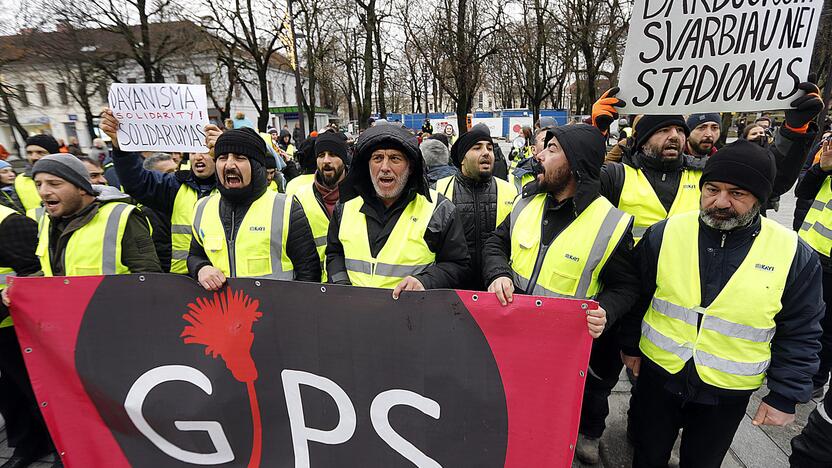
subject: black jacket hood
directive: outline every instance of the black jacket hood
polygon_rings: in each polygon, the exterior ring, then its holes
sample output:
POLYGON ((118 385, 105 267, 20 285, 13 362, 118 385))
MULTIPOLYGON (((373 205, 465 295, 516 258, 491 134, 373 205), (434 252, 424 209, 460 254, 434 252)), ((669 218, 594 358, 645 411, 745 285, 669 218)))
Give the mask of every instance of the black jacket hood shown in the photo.
MULTIPOLYGON (((576 124, 567 126, 557 127, 548 130, 545 139, 546 145, 552 137, 556 137, 565 154, 577 183, 576 193, 573 198, 576 212, 580 213, 585 209, 599 196, 600 188, 600 174, 606 152, 603 135, 596 127, 585 124, 576 124)), ((528 184, 529 189, 524 188, 523 197, 537 193, 537 181, 528 184)))
POLYGON ((425 173, 425 167, 417 138, 406 130, 398 126, 388 124, 386 125, 377 125, 361 133, 356 142, 354 156, 349 172, 340 185, 340 202, 345 202, 362 194, 370 194, 375 193, 371 180, 369 170, 369 159, 375 149, 397 149, 401 151, 408 157, 412 170, 403 194, 412 189, 430 199, 429 187, 425 173))

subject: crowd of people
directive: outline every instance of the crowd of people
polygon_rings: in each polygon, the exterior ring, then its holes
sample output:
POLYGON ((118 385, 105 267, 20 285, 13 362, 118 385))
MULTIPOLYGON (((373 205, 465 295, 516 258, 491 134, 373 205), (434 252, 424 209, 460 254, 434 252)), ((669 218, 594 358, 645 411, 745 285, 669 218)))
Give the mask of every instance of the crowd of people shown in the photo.
MULTIPOLYGON (((813 121, 824 106, 814 83, 800 83, 800 92, 777 129, 766 116, 741 128, 738 141, 723 145, 720 114, 630 116, 619 123, 620 142, 608 150, 611 123, 619 121, 617 89, 611 89, 595 104, 588 122, 561 126, 543 117, 506 159, 486 127, 480 124, 457 136, 451 125, 435 134, 428 120, 417 135, 393 122, 377 121, 354 140, 333 127, 305 136, 284 128, 259 132, 243 118, 205 127, 207 154, 132 153, 118 148, 116 116, 104 109, 99 129, 113 141, 111 153, 96 143, 97 154, 66 154, 50 135, 33 135, 26 142, 27 169, 18 175, 0 160, 0 265, 3 277, 161 273, 189 275, 207 290, 221 290, 229 277, 253 277, 391 289, 393 299, 408 291, 453 288, 492 292, 504 306, 517 294, 597 300, 599 307, 586 313, 587 331, 594 338, 584 395, 576 454, 584 462, 597 464, 610 394, 625 366, 634 378, 628 430, 636 467, 666 467, 681 428, 681 467, 720 467, 754 391, 766 382, 769 391, 756 408, 754 425, 784 425, 794 421, 795 405, 823 396, 832 365, 832 260, 832 136, 813 121), (766 212, 800 179, 796 194, 808 202, 793 231, 767 219, 766 212)), ((54 449, 30 386, 7 307, 0 328, 0 406, 15 455, 2 467, 23 467, 54 449)), ((832 466, 832 403, 828 392, 792 445, 792 466, 832 466)), ((12 304, 7 287, 2 293, 4 307, 12 304)))

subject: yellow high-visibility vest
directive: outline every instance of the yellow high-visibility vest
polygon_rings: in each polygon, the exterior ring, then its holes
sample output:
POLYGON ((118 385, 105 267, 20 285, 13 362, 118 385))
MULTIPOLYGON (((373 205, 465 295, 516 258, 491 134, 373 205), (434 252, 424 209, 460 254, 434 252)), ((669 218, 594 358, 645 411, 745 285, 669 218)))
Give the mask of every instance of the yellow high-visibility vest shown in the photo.
MULTIPOLYGON (((174 202, 173 209, 171 215, 171 263, 170 272, 178 274, 187 274, 187 259, 192 238, 191 222, 193 218, 195 206, 199 198, 198 191, 183 183, 178 190, 174 202)), ((219 193, 215 190, 210 193, 219 193)))
POLYGON ((290 180, 286 185, 285 192, 286 196, 290 198, 303 186, 309 185, 313 185, 315 178, 315 174, 303 174, 305 175, 300 175, 290 180))
MULTIPOLYGON (((7 276, 15 276, 15 271, 11 268, 7 267, 0 267, 0 290, 5 289, 7 285, 7 276)), ((0 204, 0 224, 10 215, 18 213, 14 210, 0 204)), ((0 322, 0 328, 10 327, 14 324, 10 315, 0 322)))
MULTIPOLYGON (((511 212, 517 192, 514 186, 506 181, 492 176, 492 181, 496 184, 497 192, 497 215, 495 228, 500 225, 511 212)), ((442 194, 453 202, 453 197, 455 182, 455 176, 449 176, 436 181, 436 191, 442 194)))
MULTIPOLYGON (((100 205, 97 212, 90 222, 72 233, 64 251, 64 268, 66 276, 79 276, 129 274, 129 270, 122 262, 122 241, 127 221, 135 206, 120 202, 108 202, 100 205)), ((49 249, 50 216, 41 216, 39 231, 39 240, 36 253, 40 260, 42 270, 45 276, 53 276, 51 253, 49 249)))
POLYGON ((325 253, 327 242, 327 237, 330 221, 328 214, 315 195, 314 189, 314 185, 305 185, 299 189, 295 195, 302 207, 310 225, 315 242, 316 247, 322 266, 322 277, 321 282, 327 282, 327 277, 325 267, 325 253))
POLYGON ((639 346, 644 355, 671 374, 677 374, 691 358, 702 381, 716 387, 737 390, 752 390, 760 387, 771 359, 770 343, 775 333, 775 317, 782 308, 781 299, 788 275, 798 244, 798 235, 773 221, 763 218, 760 233, 756 236, 746 257, 713 302, 707 307, 702 307, 698 245, 699 211, 669 217, 665 226, 657 267, 656 291, 642 323, 642 334, 639 346))
POLYGON ((595 297, 602 287, 599 276, 604 266, 627 232, 633 217, 614 207, 605 197, 598 197, 547 246, 541 245, 542 226, 547 196, 544 192, 531 197, 518 199, 511 214, 511 263, 515 286, 528 294, 544 296, 584 299, 595 297))
POLYGON ((14 185, 15 190, 25 210, 33 209, 41 205, 42 201, 38 191, 37 187, 33 178, 20 174, 15 178, 14 185))
POLYGON ((431 201, 419 193, 405 208, 384 245, 377 256, 373 257, 369 242, 366 217, 360 210, 364 203, 363 198, 356 197, 343 204, 343 212, 338 236, 343 247, 346 269, 351 283, 355 286, 360 286, 392 289, 407 276, 412 276, 420 273, 435 262, 436 255, 429 248, 424 239, 424 235, 438 203, 438 193, 430 190, 431 201))
POLYGON ((618 208, 634 216, 633 236, 636 241, 640 240, 647 228, 660 221, 674 215, 691 211, 698 211, 700 206, 700 194, 699 181, 703 171, 692 169, 684 169, 680 181, 679 186, 669 212, 665 209, 642 170, 624 164, 625 179, 620 198, 618 208))
POLYGON ((823 183, 812 204, 803 222, 798 235, 805 240, 810 246, 820 254, 829 257, 832 250, 832 178, 827 177, 823 183))
POLYGON ((220 194, 214 194, 198 201, 196 207, 192 224, 192 231, 194 238, 203 248, 213 266, 221 270, 226 277, 259 277, 271 279, 290 280, 294 278, 293 265, 286 252, 291 204, 291 199, 287 199, 285 195, 266 190, 248 209, 230 246, 220 216, 220 194))

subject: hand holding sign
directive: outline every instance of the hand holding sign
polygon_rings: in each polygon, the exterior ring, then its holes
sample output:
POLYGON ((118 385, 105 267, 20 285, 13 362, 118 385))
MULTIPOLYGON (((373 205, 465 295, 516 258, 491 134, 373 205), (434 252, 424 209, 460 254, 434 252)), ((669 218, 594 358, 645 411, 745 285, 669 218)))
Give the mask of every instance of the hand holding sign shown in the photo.
POLYGON ((610 126, 613 121, 618 118, 618 107, 623 107, 625 102, 615 97, 619 90, 617 86, 606 91, 597 102, 593 104, 591 117, 592 125, 599 129, 606 136, 610 126))
POLYGON ((111 86, 108 96, 109 104, 113 114, 119 123, 116 137, 112 141, 117 141, 120 148, 126 151, 151 151, 206 152, 204 128, 208 123, 206 90, 204 85, 160 84, 124 84, 116 83, 111 86))
POLYGON ((790 129, 804 134, 808 129, 809 122, 814 119, 823 108, 823 102, 820 97, 820 90, 813 82, 803 82, 796 87, 800 90, 805 91, 806 94, 796 99, 790 103, 791 107, 785 111, 786 126, 790 129))
POLYGON ((101 120, 99 126, 101 131, 108 136, 111 140, 114 148, 119 149, 117 133, 119 124, 118 121, 109 108, 104 108, 100 116, 101 120))

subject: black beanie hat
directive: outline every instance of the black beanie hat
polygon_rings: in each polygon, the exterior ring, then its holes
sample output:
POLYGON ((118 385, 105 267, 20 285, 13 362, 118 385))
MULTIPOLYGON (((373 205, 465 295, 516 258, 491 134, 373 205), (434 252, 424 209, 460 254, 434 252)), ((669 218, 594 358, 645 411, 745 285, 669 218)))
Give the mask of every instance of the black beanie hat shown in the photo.
POLYGON ((682 127, 687 137, 690 131, 685 120, 682 115, 645 115, 637 121, 635 128, 636 139, 635 148, 640 149, 655 132, 663 128, 674 125, 682 127))
POLYGON ((691 114, 687 119, 686 123, 689 129, 689 130, 693 130, 700 125, 706 123, 715 123, 721 126, 721 115, 718 113, 698 113, 696 114, 691 114))
POLYGON ((314 142, 315 156, 325 151, 328 151, 342 159, 345 166, 349 167, 351 160, 348 149, 345 135, 330 131, 319 133, 314 142))
POLYGON ((769 199, 776 174, 776 166, 768 151, 757 144, 744 140, 738 140, 718 150, 706 163, 700 181, 700 188, 707 182, 721 182, 735 185, 752 193, 763 205, 769 199))
POLYGON ((44 134, 40 134, 31 136, 26 139, 26 146, 33 145, 39 146, 47 150, 49 154, 54 154, 59 153, 59 147, 58 143, 55 138, 50 135, 44 134))
POLYGON ((59 154, 51 154, 42 158, 35 162, 32 171, 32 177, 39 173, 47 173, 61 178, 89 194, 94 196, 98 195, 98 191, 93 188, 88 170, 81 160, 72 155, 57 153, 59 154))
POLYGON ((274 155, 270 154, 267 154, 265 160, 265 168, 268 169, 276 169, 277 167, 277 162, 274 155))
POLYGON ((267 148, 263 139, 255 130, 247 127, 229 130, 221 134, 217 140, 214 149, 215 156, 231 153, 243 155, 265 167, 266 165, 267 148))
POLYGON ((460 168, 463 160, 467 152, 480 141, 486 141, 493 144, 493 141, 487 126, 476 125, 469 131, 460 136, 451 148, 451 158, 455 166, 460 168))

